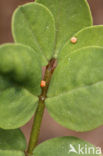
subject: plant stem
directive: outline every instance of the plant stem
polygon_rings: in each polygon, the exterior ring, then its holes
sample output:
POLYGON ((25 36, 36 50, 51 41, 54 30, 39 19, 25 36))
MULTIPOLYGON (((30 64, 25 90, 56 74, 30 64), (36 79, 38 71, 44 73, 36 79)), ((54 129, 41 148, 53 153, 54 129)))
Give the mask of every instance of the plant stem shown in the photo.
POLYGON ((32 129, 30 140, 28 149, 27 154, 28 152, 28 156, 31 155, 32 155, 33 150, 37 144, 38 139, 40 131, 40 127, 42 119, 45 106, 44 102, 41 100, 39 100, 38 109, 37 107, 36 114, 35 115, 33 124, 32 129))
POLYGON ((53 58, 53 60, 52 58, 46 67, 46 69, 44 77, 44 81, 46 81, 46 86, 42 88, 42 92, 40 96, 39 97, 39 101, 37 109, 35 115, 33 124, 31 134, 28 148, 27 152, 27 156, 31 156, 33 152, 33 151, 36 146, 37 145, 40 131, 40 128, 44 112, 45 106, 45 100, 47 96, 47 93, 51 78, 53 72, 55 68, 54 65, 56 60, 53 58))

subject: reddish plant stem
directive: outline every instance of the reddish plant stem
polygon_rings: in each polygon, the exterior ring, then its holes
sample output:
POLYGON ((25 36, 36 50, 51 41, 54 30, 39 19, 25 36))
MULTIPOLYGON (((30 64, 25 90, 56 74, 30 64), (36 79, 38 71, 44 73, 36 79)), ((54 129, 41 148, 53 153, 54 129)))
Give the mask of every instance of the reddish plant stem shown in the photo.
POLYGON ((40 132, 40 129, 43 116, 45 107, 45 100, 47 96, 47 93, 48 89, 51 79, 53 72, 55 68, 55 64, 56 60, 54 59, 55 58, 51 59, 46 67, 44 78, 43 80, 46 82, 46 86, 40 89, 42 89, 41 95, 39 97, 39 101, 37 109, 35 115, 32 128, 30 139, 28 148, 27 152, 27 156, 31 156, 33 152, 33 151, 36 146, 37 145, 40 132))

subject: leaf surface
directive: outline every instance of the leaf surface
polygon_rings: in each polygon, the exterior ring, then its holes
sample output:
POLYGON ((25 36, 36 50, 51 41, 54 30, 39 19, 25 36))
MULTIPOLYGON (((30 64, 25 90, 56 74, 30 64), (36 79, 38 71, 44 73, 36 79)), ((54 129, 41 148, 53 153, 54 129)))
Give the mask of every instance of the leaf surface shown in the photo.
POLYGON ((30 3, 25 5, 24 5, 17 8, 13 16, 12 23, 12 29, 14 40, 19 43, 22 43, 31 47, 38 53, 42 63, 43 63, 43 65, 47 64, 49 59, 52 57, 53 53, 55 37, 55 26, 54 19, 50 11, 44 6, 40 4, 36 3, 30 3))
POLYGON ((31 118, 35 111, 37 106, 38 98, 37 96, 39 95, 41 91, 40 87, 41 75, 41 65, 39 62, 38 57, 35 51, 34 51, 30 48, 26 46, 17 44, 8 44, 6 45, 2 45, 0 48, 0 127, 6 129, 12 129, 17 128, 25 124, 31 118))
POLYGON ((65 42, 71 38, 73 34, 85 27, 87 26, 91 26, 92 24, 92 20, 90 10, 88 4, 86 0, 53 0, 35 0, 38 2, 43 4, 50 9, 50 10, 53 14, 55 19, 56 27, 56 31, 55 48, 55 57, 57 57, 59 52, 60 52, 61 48, 64 46, 65 42))
POLYGON ((62 125, 68 128, 78 131, 86 131, 91 130, 98 127, 98 126, 102 125, 103 121, 103 111, 102 113, 103 107, 103 57, 103 48, 101 47, 86 47, 88 48, 83 48, 65 57, 57 67, 52 78, 50 86, 48 93, 48 97, 46 101, 46 105, 49 112, 54 119, 62 125))
POLYGON ((96 155, 100 156, 101 154, 98 153, 97 155, 97 149, 92 145, 80 139, 73 137, 62 137, 60 138, 56 138, 46 141, 38 146, 34 151, 34 156, 36 155, 39 156, 45 156, 43 155, 48 156, 72 156, 83 155, 83 153, 87 156, 96 156, 96 155), (81 149, 82 148, 84 147, 84 150, 81 152, 79 152, 79 145, 81 149), (94 154, 92 150, 91 149, 90 153, 88 152, 89 150, 88 151, 89 148, 93 148, 94 150, 94 154), (88 149, 87 153, 85 153, 85 145, 87 149, 87 151, 88 149))
POLYGON ((79 49, 84 47, 93 46, 99 46, 103 47, 103 36, 100 34, 103 34, 103 25, 98 25, 100 26, 93 26, 85 28, 81 30, 72 36, 75 36, 77 39, 77 43, 75 44, 71 43, 70 39, 65 45, 62 50, 62 51, 59 56, 58 62, 60 62, 60 60, 65 59, 63 58, 67 56, 66 55, 70 54, 79 49))
POLYGON ((17 156, 24 156, 24 152, 26 148, 26 141, 23 134, 22 133, 19 129, 13 130, 6 130, 0 129, 0 156, 14 156, 12 155, 17 156))

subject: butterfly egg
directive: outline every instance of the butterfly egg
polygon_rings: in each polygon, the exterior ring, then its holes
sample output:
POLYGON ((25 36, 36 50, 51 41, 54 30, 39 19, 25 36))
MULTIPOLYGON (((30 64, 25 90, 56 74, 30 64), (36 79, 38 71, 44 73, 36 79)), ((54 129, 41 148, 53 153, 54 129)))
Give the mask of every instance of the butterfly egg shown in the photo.
POLYGON ((77 38, 75 37, 73 37, 70 39, 71 43, 75 44, 77 42, 77 38))
POLYGON ((42 88, 46 86, 46 81, 42 80, 40 85, 42 88))

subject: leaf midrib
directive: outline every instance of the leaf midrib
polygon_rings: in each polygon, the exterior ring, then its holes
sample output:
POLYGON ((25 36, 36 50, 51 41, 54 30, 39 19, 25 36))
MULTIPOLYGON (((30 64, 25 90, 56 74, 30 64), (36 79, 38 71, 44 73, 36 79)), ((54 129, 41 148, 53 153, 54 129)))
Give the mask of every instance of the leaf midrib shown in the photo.
POLYGON ((54 98, 58 98, 56 97, 62 96, 68 94, 69 94, 76 91, 76 90, 88 88, 94 86, 98 85, 102 83, 103 83, 103 79, 102 81, 98 81, 89 85, 85 85, 81 87, 73 88, 73 89, 68 91, 61 94, 55 95, 56 96, 47 97, 47 99, 54 98))
POLYGON ((37 39, 33 33, 32 27, 31 26, 29 22, 28 21, 27 16, 26 18, 25 14, 23 10, 23 7, 20 8, 22 9, 20 9, 22 14, 23 14, 24 17, 27 24, 30 29, 28 30, 31 32, 32 36, 34 39, 36 43, 36 44, 38 47, 42 56, 44 57, 47 62, 48 62, 48 60, 45 54, 43 53, 42 48, 41 48, 39 43, 37 39))

